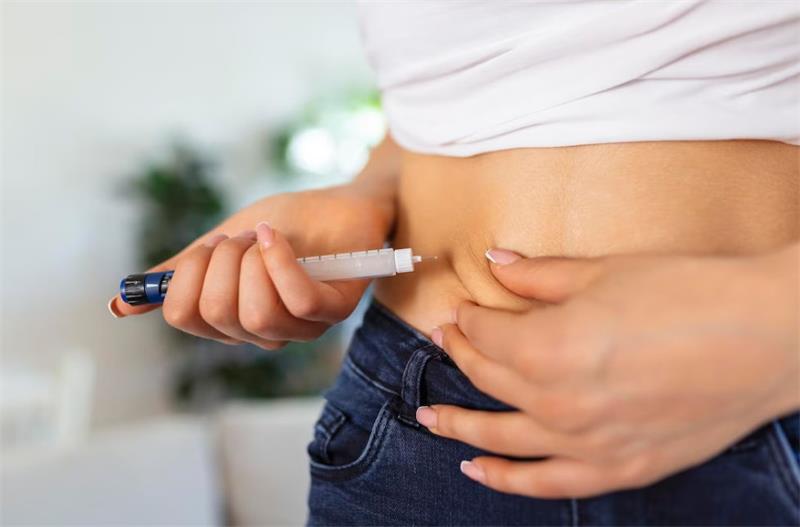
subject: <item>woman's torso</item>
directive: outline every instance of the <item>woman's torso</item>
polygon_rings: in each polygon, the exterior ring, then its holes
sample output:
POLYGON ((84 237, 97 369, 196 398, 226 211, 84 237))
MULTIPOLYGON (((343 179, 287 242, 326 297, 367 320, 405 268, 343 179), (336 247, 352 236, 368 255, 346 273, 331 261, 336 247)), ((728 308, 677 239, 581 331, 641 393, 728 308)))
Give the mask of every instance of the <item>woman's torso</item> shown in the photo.
POLYGON ((365 2, 361 4, 362 31, 394 139, 407 150, 400 182, 398 226, 393 245, 440 256, 439 263, 422 265, 417 272, 379 282, 376 297, 423 332, 449 319, 449 309, 464 298, 495 307, 520 308, 526 303, 500 288, 489 272, 483 251, 494 246, 516 250, 527 256, 553 255, 586 256, 645 251, 709 253, 746 253, 768 249, 798 237, 798 150, 784 143, 800 144, 799 100, 800 78, 800 9, 792 2, 736 2, 692 0, 685 2, 365 2))
POLYGON ((800 148, 786 144, 766 141, 719 141, 711 142, 646 142, 506 150, 465 158, 443 157, 405 152, 399 187, 397 228, 393 243, 394 247, 412 247, 417 254, 440 256, 437 262, 421 264, 416 272, 378 281, 375 296, 407 322, 426 334, 449 319, 451 311, 461 300, 469 299, 486 306, 510 309, 523 309, 529 302, 505 290, 492 276, 483 253, 492 246, 514 250, 525 256, 589 256, 645 252, 674 252, 700 254, 745 254, 768 250, 799 238, 798 187, 800 180, 800 148))

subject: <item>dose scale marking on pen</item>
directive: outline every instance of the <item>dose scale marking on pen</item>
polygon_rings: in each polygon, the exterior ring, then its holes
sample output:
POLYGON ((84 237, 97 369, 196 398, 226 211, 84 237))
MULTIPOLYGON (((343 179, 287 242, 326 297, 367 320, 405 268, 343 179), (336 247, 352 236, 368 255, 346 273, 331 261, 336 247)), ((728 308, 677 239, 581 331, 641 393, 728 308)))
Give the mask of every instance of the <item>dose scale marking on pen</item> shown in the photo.
MULTIPOLYGON (((399 249, 386 248, 382 249, 306 257, 296 259, 313 280, 330 281, 387 277, 415 271, 414 264, 426 260, 435 260, 437 256, 425 257, 414 255, 410 248, 399 249)), ((120 282, 120 295, 123 301, 131 305, 162 303, 167 292, 174 271, 132 274, 126 277, 120 282)))

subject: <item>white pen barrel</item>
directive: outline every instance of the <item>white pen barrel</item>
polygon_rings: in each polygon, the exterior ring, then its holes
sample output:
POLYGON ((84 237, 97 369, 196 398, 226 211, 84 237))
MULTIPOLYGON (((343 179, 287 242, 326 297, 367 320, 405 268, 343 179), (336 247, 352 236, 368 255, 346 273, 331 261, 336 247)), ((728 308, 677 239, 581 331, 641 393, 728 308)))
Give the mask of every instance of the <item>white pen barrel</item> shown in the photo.
POLYGON ((396 267, 393 249, 378 250, 303 258, 298 260, 313 280, 326 281, 392 276, 396 274, 396 267))

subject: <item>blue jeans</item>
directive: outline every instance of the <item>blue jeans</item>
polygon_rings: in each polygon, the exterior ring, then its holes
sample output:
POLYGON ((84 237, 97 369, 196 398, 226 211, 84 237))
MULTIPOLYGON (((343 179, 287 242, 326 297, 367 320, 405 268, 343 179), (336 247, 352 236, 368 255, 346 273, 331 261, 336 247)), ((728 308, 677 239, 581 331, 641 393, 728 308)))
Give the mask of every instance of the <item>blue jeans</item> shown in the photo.
POLYGON ((444 403, 489 410, 509 410, 505 405, 478 391, 437 346, 393 315, 389 310, 373 301, 353 339, 336 383, 326 394, 326 404, 315 427, 315 437, 308 447, 312 480, 309 498, 309 525, 647 525, 800 525, 800 468, 797 455, 800 421, 797 414, 764 426, 710 461, 647 487, 586 499, 543 500, 497 493, 470 480, 460 473, 458 464, 484 452, 464 444, 434 436, 415 422, 415 410, 420 405, 444 403))

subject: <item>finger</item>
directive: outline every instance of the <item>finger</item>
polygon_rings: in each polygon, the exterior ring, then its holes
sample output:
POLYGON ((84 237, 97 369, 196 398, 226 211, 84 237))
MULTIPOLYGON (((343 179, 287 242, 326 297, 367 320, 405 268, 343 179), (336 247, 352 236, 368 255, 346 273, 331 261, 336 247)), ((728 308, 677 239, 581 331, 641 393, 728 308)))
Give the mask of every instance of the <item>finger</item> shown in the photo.
POLYGON ((319 282, 311 279, 296 259, 294 252, 286 239, 264 222, 256 226, 264 264, 280 297, 290 314, 299 319, 332 323, 338 322, 350 315, 369 281, 363 280, 338 282, 335 286, 330 283, 319 282))
POLYGON ((264 339, 277 340, 307 341, 318 338, 328 327, 326 323, 301 320, 292 316, 283 305, 272 283, 262 260, 260 251, 257 245, 253 245, 246 252, 242 259, 239 286, 239 322, 245 330, 264 339))
MULTIPOLYGON (((199 245, 217 243, 227 237, 221 231, 215 230, 204 235, 193 242, 174 256, 150 268, 145 272, 157 272, 170 270, 174 270, 178 260, 199 245)), ((128 304, 122 300, 118 292, 107 302, 107 307, 111 315, 115 318, 122 318, 126 316, 138 315, 146 313, 161 307, 161 304, 154 304, 135 306, 128 304)))
POLYGON ((520 406, 526 402, 524 398, 530 398, 531 387, 514 372, 478 352, 467 340, 454 324, 446 324, 433 330, 432 337, 435 343, 445 350, 448 355, 456 364, 461 371, 477 389, 511 406, 520 406))
POLYGON ((458 328, 469 341, 472 346, 491 359, 502 362, 506 362, 506 356, 518 354, 525 345, 522 335, 527 333, 525 326, 527 319, 523 314, 478 306, 472 302, 464 301, 457 307, 455 319, 458 328))
POLYGON ((501 364, 534 380, 553 372, 557 362, 562 361, 567 354, 563 349, 570 322, 564 306, 550 306, 525 313, 514 313, 478 306, 469 302, 462 302, 457 309, 456 318, 458 327, 472 346, 476 348, 485 356, 501 364))
POLYGON ((557 457, 541 461, 511 461, 503 458, 481 456, 469 461, 462 462, 461 470, 468 477, 488 487, 501 492, 539 498, 576 498, 593 496, 615 490, 621 486, 609 472, 606 467, 600 467, 580 461, 562 457, 557 457))
POLYGON ((490 249, 485 255, 491 262, 490 267, 495 277, 509 290, 523 297, 549 302, 558 303, 583 290, 599 276, 604 270, 607 260, 602 258, 569 258, 553 257, 523 258, 513 252, 501 249, 490 249))
POLYGON ((238 310, 239 302, 240 272, 243 255, 255 243, 255 231, 246 231, 237 236, 221 242, 215 249, 207 267, 199 300, 199 311, 202 318, 209 326, 233 339, 251 343, 264 349, 272 350, 280 348, 284 343, 264 339, 245 330, 240 323, 238 310))
POLYGON ((435 434, 460 441, 481 449, 500 454, 518 457, 541 457, 564 453, 565 438, 561 435, 545 429, 525 414, 521 412, 498 412, 471 410, 449 405, 433 405, 429 407, 420 407, 417 411, 417 420, 435 434))
POLYGON ((184 332, 203 338, 217 340, 227 343, 241 343, 215 329, 204 321, 199 311, 199 301, 207 268, 215 248, 220 243, 228 237, 222 235, 213 238, 206 243, 193 248, 177 261, 174 275, 170 282, 169 292, 165 298, 162 313, 165 320, 168 324, 184 332))

